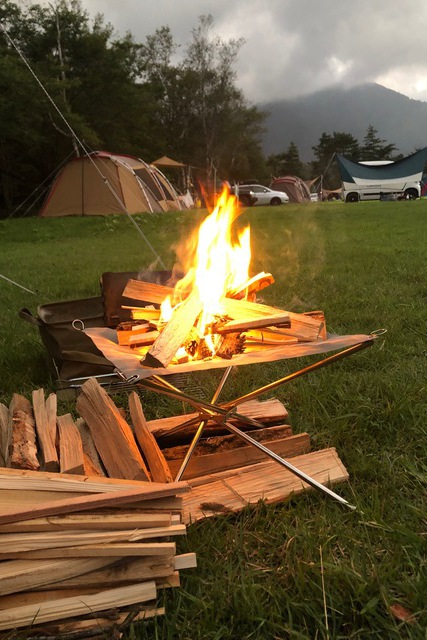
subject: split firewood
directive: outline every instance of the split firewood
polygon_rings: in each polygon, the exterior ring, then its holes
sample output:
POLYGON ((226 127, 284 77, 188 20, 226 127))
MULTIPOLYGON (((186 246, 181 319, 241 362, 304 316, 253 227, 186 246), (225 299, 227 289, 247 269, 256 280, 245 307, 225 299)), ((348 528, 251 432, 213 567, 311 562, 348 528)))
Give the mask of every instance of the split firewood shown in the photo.
MULTIPOLYGON (((234 449, 206 455, 193 456, 190 460, 186 468, 184 478, 187 479, 213 474, 230 469, 234 469, 242 467, 249 467, 266 460, 266 454, 252 445, 248 445, 234 449)), ((287 458, 291 458, 306 453, 310 450, 310 436, 306 432, 281 439, 265 440, 266 446, 272 451, 282 457, 287 458)), ((169 461, 170 469, 175 473, 179 470, 182 460, 169 461)))
POLYGON ((270 316, 266 316, 249 320, 231 320, 221 324, 219 323, 214 326, 214 331, 220 334, 235 332, 245 332, 254 329, 258 329, 266 327, 283 327, 288 328, 292 325, 288 313, 279 314, 277 313, 270 316))
POLYGON ((154 600, 157 594, 156 583, 152 580, 145 582, 108 590, 93 594, 58 599, 43 603, 38 603, 31 605, 22 606, 0 611, 0 630, 28 627, 36 622, 39 624, 68 617, 76 617, 87 614, 88 611, 95 612, 126 605, 154 600))
POLYGON ((246 344, 246 335, 238 332, 226 332, 218 348, 217 347, 216 355, 224 359, 231 359, 233 355, 239 354, 244 352, 246 344))
POLYGON ((126 347, 129 343, 129 339, 142 334, 146 334, 150 329, 150 323, 144 320, 138 320, 136 321, 128 321, 122 322, 117 325, 116 329, 118 344, 126 347))
POLYGON ((227 297, 235 298, 239 299, 241 298, 250 299, 251 296, 257 292, 275 283, 274 277, 270 273, 260 272, 251 278, 245 283, 239 287, 227 293, 227 297))
POLYGON ((83 418, 80 417, 76 419, 76 425, 79 431, 82 443, 84 458, 85 473, 88 475, 97 475, 104 476, 106 475, 93 440, 90 430, 83 418))
POLYGON ((167 367, 175 355, 186 339, 202 309, 203 305, 197 291, 195 289, 190 295, 179 307, 174 310, 172 317, 149 350, 141 362, 144 366, 156 368, 163 367, 167 367))
POLYGON ((290 328, 285 328, 279 329, 283 334, 295 337, 302 341, 315 341, 319 340, 325 323, 318 319, 305 314, 300 314, 282 310, 262 304, 228 298, 222 298, 220 304, 220 311, 222 315, 244 322, 246 320, 279 315, 286 313, 289 317, 291 324, 290 328))
POLYGON ((79 413, 85 420, 90 430, 98 452, 108 474, 114 478, 120 478, 145 480, 149 479, 149 473, 136 444, 131 428, 120 414, 115 404, 105 391, 94 378, 89 378, 82 387, 76 403, 76 407, 79 413))
POLYGON ((171 482, 173 479, 167 463, 158 445, 147 424, 139 397, 136 392, 132 392, 129 397, 129 407, 131 418, 134 428, 136 437, 142 452, 145 458, 153 480, 156 482, 171 482))
POLYGON ((9 465, 14 468, 38 470, 40 466, 37 456, 35 421, 32 407, 30 401, 18 394, 13 394, 9 410, 9 414, 11 423, 11 439, 9 465))
POLYGON ((51 432, 56 434, 57 425, 56 421, 57 417, 57 397, 55 393, 50 393, 47 398, 45 404, 46 411, 47 423, 51 432))
POLYGON ((130 307, 122 304, 122 309, 128 309, 130 312, 130 316, 132 320, 143 320, 151 322, 159 320, 161 313, 160 308, 156 308, 152 305, 145 307, 130 307))
POLYGON ((127 341, 127 346, 132 347, 139 347, 148 346, 152 345, 156 341, 160 334, 158 330, 154 329, 144 333, 138 333, 138 332, 134 335, 130 336, 127 341))
POLYGON ((33 390, 32 397, 37 434, 44 460, 44 468, 48 471, 59 471, 59 461, 56 446, 56 420, 53 424, 51 413, 47 413, 44 393, 43 389, 33 390))
POLYGON ((148 303, 161 304, 167 296, 172 296, 175 290, 171 287, 138 280, 130 279, 127 283, 122 295, 124 297, 148 303))
POLYGON ((1 403, 0 404, 0 466, 6 466, 9 456, 10 435, 9 430, 9 410, 7 406, 1 403))
POLYGON ((315 319, 321 322, 320 336, 322 340, 326 340, 327 338, 327 332, 324 312, 320 310, 306 312, 302 315, 305 315, 315 319))
POLYGON ((78 429, 70 413, 57 417, 57 421, 59 433, 60 465, 60 472, 72 474, 84 474, 84 458, 82 440, 78 429))

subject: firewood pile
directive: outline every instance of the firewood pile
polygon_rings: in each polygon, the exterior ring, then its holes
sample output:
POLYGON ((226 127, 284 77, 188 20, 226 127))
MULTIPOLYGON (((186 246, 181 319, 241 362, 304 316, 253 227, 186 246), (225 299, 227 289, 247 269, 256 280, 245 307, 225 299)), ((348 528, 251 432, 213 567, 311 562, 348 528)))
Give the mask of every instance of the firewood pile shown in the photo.
MULTIPOLYGON (((235 436, 227 434, 220 423, 208 420, 204 432, 186 469, 184 482, 173 482, 194 433, 194 426, 180 427, 199 414, 190 414, 146 421, 139 395, 134 391, 128 395, 127 410, 119 408, 95 379, 91 378, 82 387, 76 403, 77 416, 58 414, 55 393, 46 398, 43 389, 33 391, 31 400, 14 393, 9 407, 0 404, 1 447, 0 490, 0 630, 31 628, 31 635, 68 636, 123 629, 132 620, 141 620, 165 612, 156 603, 158 588, 179 586, 179 571, 196 566, 194 553, 177 555, 173 537, 185 534, 187 524, 201 518, 238 511, 261 500, 276 502, 309 488, 302 481, 235 436)), ((288 423, 288 412, 279 400, 273 398, 264 401, 252 400, 238 405, 239 413, 260 422, 264 427, 250 430, 251 436, 322 483, 345 481, 349 476, 333 448, 310 453, 310 439, 307 433, 294 434, 288 423)))
POLYGON ((129 347, 141 356, 141 364, 146 367, 156 368, 198 360, 217 358, 230 360, 233 355, 302 342, 312 342, 326 339, 326 326, 323 312, 293 313, 256 302, 256 292, 274 282, 272 275, 262 272, 247 282, 242 290, 229 292, 221 298, 218 309, 208 325, 199 330, 203 311, 203 304, 196 289, 180 292, 181 300, 173 309, 170 319, 166 322, 162 317, 160 306, 167 299, 176 298, 176 290, 167 286, 130 279, 123 291, 123 308, 129 312, 131 319, 120 323, 116 326, 117 341, 119 345, 129 347), (141 301, 142 306, 126 305, 126 298, 141 301))
POLYGON ((142 410, 137 394, 133 394, 129 402, 136 430, 134 434, 110 398, 94 379, 90 379, 79 400, 79 409, 86 419, 57 414, 56 395, 51 393, 46 400, 43 389, 33 391, 32 401, 15 393, 9 407, 0 404, 0 611, 0 631, 6 631, 9 639, 25 629, 25 637, 88 637, 95 634, 104 637, 121 637, 122 630, 132 622, 163 614, 164 610, 158 603, 159 589, 179 586, 180 571, 196 566, 195 553, 177 554, 175 537, 186 534, 186 526, 182 521, 182 497, 189 489, 186 482, 174 482, 153 437, 141 420, 142 410))

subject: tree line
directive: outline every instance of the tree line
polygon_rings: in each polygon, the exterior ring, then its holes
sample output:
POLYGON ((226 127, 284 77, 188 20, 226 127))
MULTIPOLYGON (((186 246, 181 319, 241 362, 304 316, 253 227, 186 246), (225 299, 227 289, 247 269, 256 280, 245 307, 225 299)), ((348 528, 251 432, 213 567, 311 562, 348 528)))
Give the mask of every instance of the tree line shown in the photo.
POLYGON ((315 162, 306 164, 300 161, 297 147, 293 142, 283 153, 266 157, 262 150, 262 136, 267 114, 250 104, 238 87, 234 64, 244 41, 233 39, 225 41, 214 34, 212 16, 200 16, 185 47, 179 48, 168 25, 158 29, 141 43, 136 42, 132 34, 118 36, 100 13, 91 18, 78 0, 58 0, 53 4, 24 7, 9 0, 3 0, 0 9, 0 171, 2 187, 0 197, 0 217, 36 211, 41 207, 40 198, 59 167, 70 157, 101 149, 113 152, 135 155, 149 162, 165 154, 192 166, 194 174, 208 185, 216 176, 232 181, 254 178, 266 184, 273 175, 294 174, 307 179, 324 172, 332 154, 337 151, 356 159, 362 154, 373 153, 376 159, 392 155, 396 148, 379 139, 373 126, 368 129, 363 145, 359 145, 350 133, 323 133, 317 146, 313 147, 315 162))

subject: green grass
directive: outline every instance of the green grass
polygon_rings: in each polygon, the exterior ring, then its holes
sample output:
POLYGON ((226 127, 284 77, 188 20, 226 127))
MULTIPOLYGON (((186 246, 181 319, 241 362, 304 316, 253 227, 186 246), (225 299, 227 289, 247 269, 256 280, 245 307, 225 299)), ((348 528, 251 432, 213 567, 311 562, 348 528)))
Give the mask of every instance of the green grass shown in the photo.
MULTIPOLYGON (((128 638, 218 639, 331 638, 426 639, 427 620, 427 491, 426 330, 427 318, 427 205, 425 201, 383 203, 300 205, 247 210, 241 219, 251 223, 254 269, 272 272, 277 283, 262 293, 266 302, 292 311, 324 309, 329 329, 341 333, 366 333, 385 327, 388 333, 367 350, 276 390, 273 394, 287 404, 294 432, 309 431, 314 449, 335 446, 350 475, 350 482, 335 489, 361 510, 355 514, 317 492, 309 492, 283 504, 250 508, 234 516, 220 517, 190 526, 186 538, 178 542, 180 551, 196 551, 199 568, 182 572, 182 587, 165 594, 166 617, 129 629, 128 638), (400 604, 414 614, 414 623, 401 622, 389 612, 392 604, 400 604)), ((38 304, 98 295, 101 272, 143 270, 153 262, 153 255, 126 216, 88 219, 25 219, 0 222, 0 273, 37 293, 30 294, 0 278, 0 323, 1 402, 9 403, 13 391, 29 394, 34 387, 55 388, 45 364, 45 354, 36 329, 16 318, 19 308, 28 307, 35 313, 38 304)), ((172 267, 176 240, 186 237, 204 212, 136 217, 138 223, 166 264, 172 267)), ((302 359, 235 369, 224 399, 249 391, 314 360, 302 359)), ((166 400, 147 395, 147 416, 169 415, 175 408, 166 400)), ((209 394, 213 390, 217 374, 203 374, 196 381, 209 394)))

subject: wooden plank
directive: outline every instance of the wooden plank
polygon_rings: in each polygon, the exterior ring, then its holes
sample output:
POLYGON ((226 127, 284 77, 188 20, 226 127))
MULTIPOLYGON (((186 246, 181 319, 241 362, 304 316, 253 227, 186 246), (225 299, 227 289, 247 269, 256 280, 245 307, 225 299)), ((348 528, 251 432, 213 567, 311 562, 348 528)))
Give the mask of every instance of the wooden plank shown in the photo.
POLYGON ((179 307, 174 309, 172 316, 160 334, 141 361, 142 366, 158 368, 159 367, 167 367, 174 357, 178 349, 183 345, 203 307, 203 304, 198 294, 197 290, 194 290, 179 307))
MULTIPOLYGON (((193 490, 184 498, 183 511, 183 519, 186 524, 206 517, 238 511, 248 504, 255 504, 261 500, 271 503, 285 500, 291 496, 312 488, 289 471, 274 461, 270 461, 250 466, 188 481, 193 490)), ((328 485, 347 480, 349 475, 334 449, 331 448, 295 457, 292 461, 293 465, 306 473, 322 484, 328 485)))
POLYGON ((9 420, 9 411, 8 407, 4 404, 0 402, 0 466, 6 466, 9 458, 10 433, 9 420))
MULTIPOLYGON (((233 469, 254 464, 265 461, 267 455, 253 446, 247 446, 218 453, 192 457, 187 465, 184 476, 186 480, 193 478, 213 473, 221 472, 228 469, 233 469)), ((298 435, 288 437, 283 439, 266 442, 266 446, 272 451, 285 458, 292 457, 306 453, 310 450, 310 436, 306 432, 298 435)), ((168 462, 172 472, 175 473, 179 470, 181 463, 180 459, 168 462)))
POLYGON ((24 552, 11 552, 0 557, 7 559, 38 560, 60 558, 119 558, 128 556, 133 557, 137 557, 156 556, 170 554, 175 554, 175 543, 171 542, 137 543, 118 543, 90 544, 83 546, 74 546, 59 548, 43 549, 24 552))
POLYGON ((11 593, 28 590, 44 585, 50 584, 76 576, 82 575, 92 571, 98 570, 111 564, 111 559, 101 558, 95 558, 93 559, 69 559, 63 560, 59 559, 45 560, 13 560, 0 563, 0 596, 11 593))
POLYGON ((143 500, 149 500, 165 496, 187 492, 188 488, 187 483, 177 482, 166 484, 156 483, 147 483, 146 487, 138 489, 132 489, 125 491, 98 494, 60 500, 52 502, 42 502, 26 509, 12 509, 4 510, 0 515, 0 525, 18 521, 47 516, 83 511, 89 511, 95 508, 109 508, 115 506, 120 506, 143 500))
MULTIPOLYGON (((65 620, 63 619, 55 624, 43 625, 42 630, 44 635, 58 636, 59 638, 68 634, 76 634, 99 630, 101 635, 97 637, 110 637, 106 634, 110 632, 112 638, 118 626, 126 622, 130 613, 122 608, 121 611, 115 610, 115 615, 110 610, 107 617, 101 617, 102 613, 88 619, 74 620, 65 620)), ((138 607, 139 613, 133 618, 133 622, 137 622, 165 614, 165 607, 155 608, 149 605, 144 606, 139 604, 138 607)), ((38 625, 32 627, 35 631, 40 628, 38 625)))
POLYGON ((11 423, 10 454, 9 463, 11 467, 25 469, 38 470, 40 466, 37 456, 35 421, 32 406, 28 399, 21 395, 14 393, 12 399, 9 411, 11 423))
MULTIPOLYGON (((237 405, 236 409, 238 413, 264 424, 277 424, 285 422, 288 417, 288 412, 282 403, 276 397, 265 401, 251 400, 237 405)), ((180 425, 187 421, 198 417, 198 413, 191 413, 180 416, 176 416, 148 421, 148 427, 157 440, 165 444, 168 440, 185 441, 191 439, 195 431, 195 427, 193 426, 182 429, 180 425)), ((228 433, 228 431, 213 421, 208 421, 204 430, 204 435, 216 435, 228 433)), ((248 426, 239 424, 239 428, 246 430, 251 428, 248 426)), ((233 423, 232 415, 230 419, 233 423)))
POLYGON ((129 396, 128 400, 131 417, 138 443, 146 459, 152 478, 156 482, 172 482, 173 479, 168 465, 158 445, 147 424, 140 400, 137 392, 132 392, 129 396))
POLYGON ((32 398, 37 434, 44 460, 44 468, 48 471, 59 471, 59 461, 56 446, 56 421, 54 426, 50 414, 48 415, 46 409, 45 398, 43 389, 38 389, 32 391, 32 398))
POLYGON ((82 442, 85 464, 85 473, 89 475, 107 476, 103 467, 89 428, 83 418, 80 417, 76 419, 76 425, 79 431, 82 442))
POLYGON ((163 527, 172 525, 172 513, 147 513, 136 510, 127 511, 120 509, 117 513, 111 512, 107 513, 97 512, 86 514, 67 514, 60 516, 53 516, 17 522, 0 526, 0 534, 10 533, 43 532, 77 529, 88 531, 105 530, 114 531, 163 527))
POLYGON ((86 422, 91 432, 96 447, 109 476, 115 478, 122 478, 140 480, 147 480, 149 475, 148 471, 136 444, 132 431, 107 393, 94 378, 89 378, 81 388, 81 392, 77 399, 76 406, 77 410, 86 422))
POLYGON ((57 417, 57 422, 59 434, 60 470, 61 473, 77 474, 84 475, 84 459, 82 441, 79 431, 70 413, 57 417))
POLYGON ((156 598, 156 586, 154 581, 150 581, 100 592, 96 594, 63 598, 43 603, 12 608, 4 611, 0 611, 0 630, 25 627, 35 624, 44 623, 66 617, 77 617, 85 614, 152 600, 156 598))
MULTIPOLYGON (((89 572, 86 574, 69 578, 65 580, 61 580, 55 583, 55 587, 63 589, 85 588, 89 587, 102 588, 108 588, 126 584, 138 582, 157 577, 162 577, 170 575, 174 570, 178 568, 175 561, 182 557, 172 554, 142 557, 130 557, 117 560, 105 567, 101 569, 89 572)), ((51 584, 38 586, 35 590, 48 590, 52 588, 51 584)), ((178 560, 179 565, 182 560, 178 560)))

